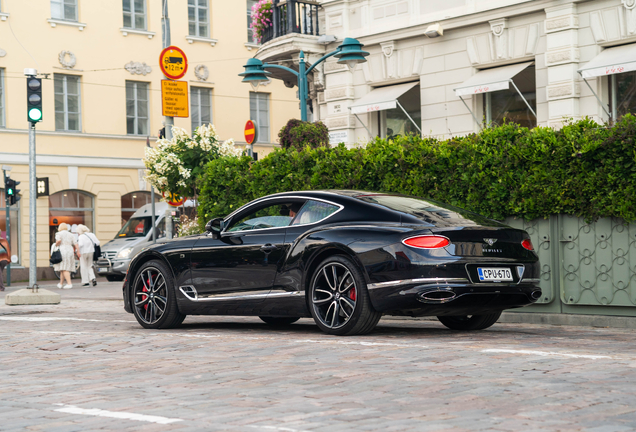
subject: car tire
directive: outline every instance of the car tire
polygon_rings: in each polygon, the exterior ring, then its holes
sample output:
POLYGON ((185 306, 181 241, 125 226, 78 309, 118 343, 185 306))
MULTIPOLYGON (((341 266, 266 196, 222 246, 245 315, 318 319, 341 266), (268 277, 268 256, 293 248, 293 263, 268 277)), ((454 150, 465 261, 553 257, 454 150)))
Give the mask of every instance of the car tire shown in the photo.
POLYGON ((368 333, 374 329, 381 317, 381 313, 377 312, 371 304, 366 284, 362 273, 352 260, 344 256, 336 255, 326 259, 319 264, 311 279, 308 295, 308 306, 316 324, 325 333, 335 335, 360 335, 368 333))
POLYGON ((178 327, 187 316, 180 313, 178 309, 172 274, 166 264, 158 260, 152 260, 143 264, 132 279, 131 290, 131 302, 134 316, 142 327, 150 329, 166 329, 178 327))
POLYGON ((455 330, 482 330, 490 327, 497 322, 501 315, 502 311, 496 311, 481 315, 474 315, 470 316, 466 315, 462 316, 437 316, 438 320, 444 325, 450 329, 455 330))
POLYGON ((124 277, 125 276, 105 276, 108 282, 114 282, 123 281, 124 277))
POLYGON ((301 318, 297 317, 275 317, 259 316, 260 319, 264 322, 270 325, 275 326, 281 326, 288 325, 292 324, 296 322, 301 318))

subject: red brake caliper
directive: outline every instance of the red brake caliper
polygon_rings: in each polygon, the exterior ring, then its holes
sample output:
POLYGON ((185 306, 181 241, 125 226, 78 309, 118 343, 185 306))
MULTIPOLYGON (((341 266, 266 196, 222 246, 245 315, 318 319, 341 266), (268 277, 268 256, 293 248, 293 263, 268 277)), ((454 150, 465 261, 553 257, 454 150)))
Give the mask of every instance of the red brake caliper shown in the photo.
MULTIPOLYGON (((148 304, 147 302, 144 306, 144 310, 146 310, 147 312, 148 304)), ((150 286, 150 277, 149 277, 146 282, 147 282, 147 285, 150 286)), ((148 292, 148 291, 145 286, 142 289, 143 292, 148 292)), ((145 296, 148 298, 148 295, 145 296)))
POLYGON ((356 301, 356 295, 355 286, 353 286, 349 292, 349 298, 353 300, 354 301, 356 301))

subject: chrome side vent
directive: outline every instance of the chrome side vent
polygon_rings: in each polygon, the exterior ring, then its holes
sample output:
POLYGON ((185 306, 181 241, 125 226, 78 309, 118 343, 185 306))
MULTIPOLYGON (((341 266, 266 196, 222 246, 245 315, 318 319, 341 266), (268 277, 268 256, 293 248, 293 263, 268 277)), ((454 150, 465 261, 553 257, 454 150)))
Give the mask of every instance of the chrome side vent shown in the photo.
POLYGON ((196 289, 192 286, 183 286, 179 288, 182 293, 188 298, 192 300, 197 300, 198 296, 196 289))

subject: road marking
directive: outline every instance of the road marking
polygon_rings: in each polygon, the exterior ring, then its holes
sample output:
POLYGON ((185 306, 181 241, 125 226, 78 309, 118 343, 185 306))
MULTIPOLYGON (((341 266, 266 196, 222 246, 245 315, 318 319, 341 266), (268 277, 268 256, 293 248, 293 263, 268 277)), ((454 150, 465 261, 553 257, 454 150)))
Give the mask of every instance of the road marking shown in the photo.
POLYGON ((248 427, 258 429, 262 429, 279 431, 284 432, 311 432, 309 431, 301 430, 290 428, 285 427, 269 426, 249 425, 248 426, 248 427))
POLYGON ((123 412, 115 412, 98 409, 97 408, 91 409, 87 409, 81 408, 71 405, 56 404, 64 406, 53 411, 73 414, 115 418, 140 421, 162 424, 168 424, 183 421, 182 419, 171 418, 123 412))
POLYGON ((308 339, 304 340, 295 340, 292 342, 299 343, 316 343, 331 344, 350 345, 373 346, 391 346, 395 347, 418 348, 430 348, 429 346, 409 344, 405 344, 385 343, 377 342, 355 341, 327 340, 321 340, 308 339))
POLYGON ((494 349, 485 349, 480 352, 487 353, 504 353, 517 354, 534 355, 547 357, 551 356, 573 358, 598 359, 615 359, 611 356, 597 355, 577 354, 573 354, 554 352, 537 351, 527 350, 494 349))
POLYGON ((34 322, 57 321, 73 321, 96 322, 113 322, 132 323, 136 323, 136 321, 120 320, 109 320, 87 319, 67 317, 41 317, 11 316, 0 316, 0 320, 7 321, 23 321, 34 322))

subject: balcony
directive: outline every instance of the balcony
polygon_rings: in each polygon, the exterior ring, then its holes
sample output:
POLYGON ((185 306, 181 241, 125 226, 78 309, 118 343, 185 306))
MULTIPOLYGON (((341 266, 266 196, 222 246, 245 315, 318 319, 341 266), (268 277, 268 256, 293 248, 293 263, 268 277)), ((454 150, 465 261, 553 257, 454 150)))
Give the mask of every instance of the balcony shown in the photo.
POLYGON ((292 33, 315 36, 319 36, 319 27, 318 10, 321 6, 318 2, 307 0, 273 0, 272 8, 273 10, 272 19, 273 25, 265 30, 261 42, 264 44, 276 38, 287 35, 292 33))

